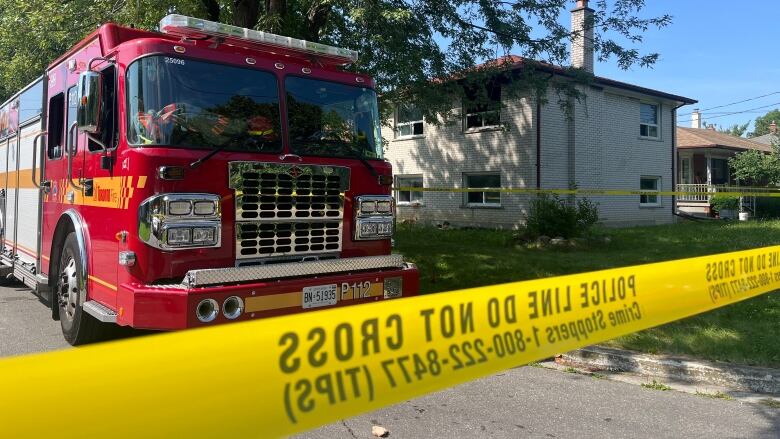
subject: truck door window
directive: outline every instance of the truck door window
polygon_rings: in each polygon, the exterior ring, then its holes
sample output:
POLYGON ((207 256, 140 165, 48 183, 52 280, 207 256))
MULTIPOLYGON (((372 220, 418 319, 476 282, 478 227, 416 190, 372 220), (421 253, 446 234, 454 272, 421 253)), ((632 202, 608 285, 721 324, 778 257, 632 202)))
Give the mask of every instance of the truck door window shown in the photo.
MULTIPOLYGON (((47 152, 48 159, 57 159, 62 156, 62 152, 64 129, 64 116, 65 106, 64 93, 59 93, 52 97, 49 101, 48 125, 47 128, 48 133, 47 152)), ((71 89, 75 90, 75 86, 71 89)))
MULTIPOLYGON (((114 66, 109 66, 100 72, 102 77, 102 101, 101 111, 100 132, 97 137, 108 149, 115 147, 116 133, 116 101, 115 97, 116 85, 116 78, 114 66)), ((101 151, 102 147, 91 139, 88 143, 88 148, 90 152, 101 151)))
MULTIPOLYGON (((76 120, 78 99, 77 92, 77 87, 75 86, 69 88, 67 94, 67 116, 65 128, 66 130, 65 137, 69 134, 67 131, 76 120)), ((78 146, 76 139, 78 135, 78 130, 74 128, 73 133, 74 139, 66 138, 64 143, 69 146, 70 152, 73 156, 77 152, 78 146), (69 144, 72 140, 74 144, 69 144)))

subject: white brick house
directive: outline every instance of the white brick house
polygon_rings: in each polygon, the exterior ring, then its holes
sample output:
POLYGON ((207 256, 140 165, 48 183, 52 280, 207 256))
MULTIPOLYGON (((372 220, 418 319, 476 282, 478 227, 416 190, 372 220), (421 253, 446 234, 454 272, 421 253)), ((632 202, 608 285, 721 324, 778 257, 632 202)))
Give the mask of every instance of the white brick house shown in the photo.
MULTIPOLYGON (((382 132, 387 144, 386 158, 393 164, 397 187, 422 186, 429 187, 567 189, 573 184, 580 188, 672 190, 675 184, 675 112, 680 106, 697 102, 690 99, 595 76, 592 86, 577 86, 587 98, 580 102, 573 101, 573 114, 568 116, 559 103, 559 96, 550 89, 545 104, 530 96, 501 101, 499 115, 491 111, 465 109, 457 102, 454 110, 463 123, 428 125, 412 112, 402 108, 396 111, 395 118, 382 132)), ((516 227, 524 222, 531 195, 486 191, 477 193, 413 192, 396 192, 399 219, 409 219, 430 223, 448 222, 457 226, 516 227)), ((671 197, 649 196, 588 197, 599 203, 602 222, 608 225, 668 224, 673 221, 674 203, 671 197)), ((572 54, 574 66, 589 69, 594 65, 592 47, 578 43, 575 37, 572 54)), ((573 26, 583 26, 585 16, 594 12, 581 0, 572 14, 573 26)), ((541 67, 565 79, 565 70, 551 66, 541 67)), ((523 69, 523 58, 512 57, 513 68, 523 69)), ((585 29, 586 42, 590 30, 585 29)))

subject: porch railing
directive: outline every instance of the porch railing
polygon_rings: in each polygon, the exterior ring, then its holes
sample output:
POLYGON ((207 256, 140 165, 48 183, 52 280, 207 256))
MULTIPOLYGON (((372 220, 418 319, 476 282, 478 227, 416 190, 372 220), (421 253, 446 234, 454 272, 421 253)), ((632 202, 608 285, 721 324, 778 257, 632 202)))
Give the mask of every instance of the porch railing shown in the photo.
POLYGON ((678 196, 678 201, 685 202, 709 202, 710 198, 715 191, 716 193, 716 186, 705 184, 677 184, 677 192, 685 192, 686 194, 678 196))
MULTIPOLYGON (((734 186, 719 185, 699 184, 677 184, 677 192, 685 192, 686 194, 678 196, 678 202, 688 202, 709 203, 713 195, 719 192, 765 192, 767 188, 757 188, 734 186)), ((752 196, 741 196, 742 204, 742 210, 755 213, 756 201, 756 197, 752 196)))

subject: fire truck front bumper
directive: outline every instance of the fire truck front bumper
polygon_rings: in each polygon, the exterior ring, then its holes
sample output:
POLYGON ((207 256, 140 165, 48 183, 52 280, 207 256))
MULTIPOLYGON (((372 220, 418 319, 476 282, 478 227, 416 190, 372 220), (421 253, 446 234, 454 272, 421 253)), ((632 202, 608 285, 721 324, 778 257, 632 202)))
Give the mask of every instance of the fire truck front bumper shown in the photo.
POLYGON ((337 259, 231 268, 195 270, 189 271, 180 284, 164 285, 123 284, 119 291, 117 323, 146 329, 172 330, 205 326, 372 302, 418 295, 419 275, 415 265, 404 261, 400 255, 388 255, 337 259))

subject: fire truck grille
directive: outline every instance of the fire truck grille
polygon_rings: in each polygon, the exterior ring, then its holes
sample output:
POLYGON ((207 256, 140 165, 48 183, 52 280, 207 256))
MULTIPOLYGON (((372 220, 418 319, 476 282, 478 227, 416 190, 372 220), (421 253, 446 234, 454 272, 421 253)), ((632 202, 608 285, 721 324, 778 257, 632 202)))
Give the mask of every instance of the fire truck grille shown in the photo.
POLYGON ((230 162, 230 187, 235 191, 236 225, 236 260, 282 258, 317 255, 327 253, 337 253, 341 251, 345 193, 349 186, 349 169, 343 167, 253 162, 230 162))

